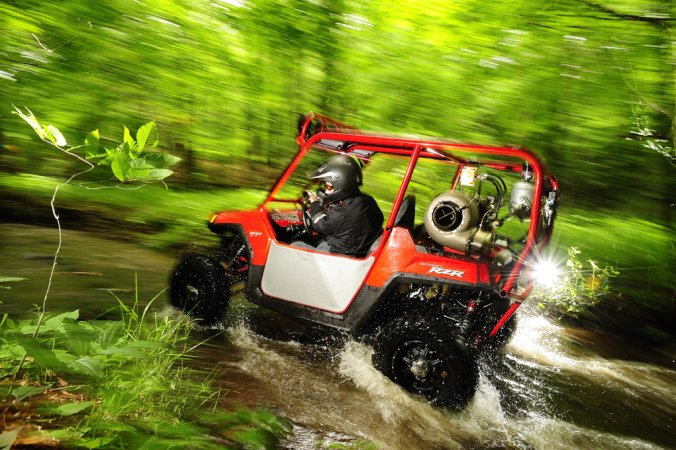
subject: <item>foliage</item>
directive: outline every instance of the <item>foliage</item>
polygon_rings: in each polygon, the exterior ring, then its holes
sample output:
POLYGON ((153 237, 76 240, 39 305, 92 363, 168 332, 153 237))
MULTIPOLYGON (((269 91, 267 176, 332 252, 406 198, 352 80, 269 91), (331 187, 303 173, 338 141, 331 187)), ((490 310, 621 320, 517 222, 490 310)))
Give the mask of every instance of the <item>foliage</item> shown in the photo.
MULTIPOLYGON (((592 224, 593 233, 573 235, 561 244, 595 252, 610 234, 617 249, 634 243, 632 233, 607 233, 610 228, 645 218, 663 228, 662 243, 673 233, 673 197, 674 115, 673 14, 669 2, 564 0, 559 2, 497 0, 378 2, 332 0, 168 1, 127 2, 119 0, 56 2, 14 1, 0 3, 0 24, 7 38, 0 42, 0 170, 5 175, 26 173, 59 179, 73 167, 34 145, 24 126, 7 113, 12 103, 26 105, 59 124, 66 143, 96 127, 105 130, 126 122, 133 131, 153 116, 163 128, 163 147, 184 159, 171 182, 192 197, 223 187, 267 187, 292 155, 295 113, 310 110, 325 112, 362 128, 449 137, 453 140, 528 147, 540 152, 562 184, 561 219, 573 208, 607 221, 603 226, 592 224), (592 245, 584 246, 576 239, 585 236, 592 245)), ((134 177, 133 154, 122 144, 111 145, 117 175, 134 177)), ((671 283, 659 300, 663 309, 673 311, 671 283)), ((673 255, 649 266, 673 269, 673 255)), ((646 273, 622 272, 637 286, 646 273)), ((200 212, 190 211, 182 216, 205 217, 207 206, 200 212)), ((144 161, 137 163, 143 175, 152 171, 144 161)), ((0 200, 11 197, 13 186, 3 186, 8 194, 0 200)), ((98 197, 114 197, 111 189, 98 197)))
MULTIPOLYGON (((211 375, 198 372, 186 365, 196 346, 190 338, 193 325, 187 318, 149 317, 151 302, 141 311, 137 300, 132 308, 120 301, 122 321, 79 322, 77 311, 48 315, 42 322, 40 336, 34 337, 36 320, 13 321, 5 315, 0 326, 0 379, 14 374, 23 381, 2 384, 10 398, 1 401, 7 407, 13 397, 12 408, 28 408, 37 400, 40 406, 20 426, 25 426, 27 422, 52 424, 34 433, 34 437, 44 443, 51 438, 62 445, 92 448, 107 448, 132 447, 221 448, 229 443, 238 443, 248 448, 269 448, 276 445, 278 437, 288 434, 292 428, 287 422, 265 411, 222 412, 217 410, 220 394, 211 375), (27 362, 19 366, 23 353, 28 354, 27 362)), ((18 438, 12 429, 0 436, 0 441, 18 438)))
MULTIPOLYGON (((674 158, 673 65, 669 64, 673 39, 669 3, 640 0, 621 2, 566 0, 556 3, 531 0, 486 2, 481 0, 381 2, 331 0, 177 1, 128 2, 117 0, 68 2, 60 4, 19 0, 0 4, 0 23, 8 36, 0 45, 5 63, 0 69, 0 110, 11 102, 28 103, 74 132, 132 120, 139 123, 150 114, 167 126, 166 147, 185 149, 187 176, 183 182, 206 178, 209 182, 237 185, 211 162, 236 162, 254 174, 257 162, 273 165, 287 157, 296 112, 316 109, 367 129, 448 136, 456 140, 519 145, 539 150, 559 177, 571 203, 668 210, 670 169, 663 156, 674 158), (633 190, 647 178, 653 179, 649 189, 633 190)), ((18 151, 6 153, 7 164, 22 165, 36 159, 18 125, 0 117, 0 127, 18 151)), ((44 171, 57 171, 45 163, 44 171)))
MULTIPOLYGON (((185 318, 176 320, 155 315, 150 323, 147 316, 154 299, 140 312, 137 297, 132 308, 118 298, 123 321, 94 323, 78 321, 78 311, 52 315, 45 310, 49 286, 41 310, 34 321, 14 322, 5 314, 0 325, 0 379, 12 376, 8 392, 18 404, 31 397, 40 400, 40 407, 36 416, 38 421, 58 419, 66 427, 38 432, 37 442, 92 448, 129 446, 136 447, 221 448, 224 444, 237 443, 249 448, 268 448, 276 446, 278 437, 287 434, 292 429, 288 423, 264 411, 233 413, 216 412, 220 392, 214 388, 212 379, 196 373, 184 364, 193 348, 188 345, 191 323, 185 318), (66 401, 51 402, 43 397, 53 398, 55 391, 60 391, 58 398, 66 401), (15 381, 20 375, 22 381, 18 386, 15 381)), ((110 166, 113 174, 120 181, 156 181, 171 175, 169 168, 180 159, 160 153, 142 153, 147 146, 154 147, 158 143, 156 123, 151 122, 141 126, 133 138, 128 128, 124 127, 123 142, 113 149, 104 148, 105 153, 99 153, 99 130, 88 133, 82 146, 71 147, 57 127, 40 124, 31 111, 15 108, 15 113, 28 123, 42 140, 87 164, 91 168, 77 173, 55 188, 51 202, 53 215, 59 227, 59 240, 49 281, 50 286, 61 244, 61 223, 53 205, 59 190, 94 167, 89 160, 98 161, 99 165, 110 166), (83 157, 73 153, 84 147, 83 157)), ((21 443, 22 423, 0 436, 3 448, 21 443)), ((3 281, 17 281, 13 277, 3 281)))
POLYGON ((566 262, 566 269, 559 283, 550 288, 543 288, 535 292, 533 296, 540 308, 544 309, 548 306, 552 307, 558 311, 574 317, 587 313, 603 299, 615 294, 611 287, 611 281, 620 273, 612 266, 602 266, 592 259, 583 260, 580 256, 581 252, 576 247, 570 247, 568 251, 568 258, 566 262))
POLYGON ((15 106, 14 113, 18 115, 31 126, 40 139, 68 153, 80 148, 84 148, 84 159, 97 161, 99 165, 110 166, 113 174, 120 181, 155 181, 164 179, 174 172, 168 168, 180 162, 180 158, 159 152, 141 154, 147 146, 151 148, 157 146, 159 142, 156 122, 150 122, 141 126, 136 133, 136 138, 132 137, 128 128, 124 126, 123 142, 114 148, 104 148, 105 153, 99 153, 99 145, 100 139, 99 130, 95 130, 87 134, 83 145, 75 147, 69 147, 62 133, 53 125, 42 125, 28 108, 25 113, 15 106))

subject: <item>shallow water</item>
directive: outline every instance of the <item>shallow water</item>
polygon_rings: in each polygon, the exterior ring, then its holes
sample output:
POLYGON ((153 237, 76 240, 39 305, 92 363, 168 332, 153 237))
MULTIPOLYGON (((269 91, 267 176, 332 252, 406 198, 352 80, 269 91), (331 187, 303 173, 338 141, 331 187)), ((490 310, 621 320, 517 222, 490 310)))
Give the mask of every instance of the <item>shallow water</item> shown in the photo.
POLYGON ((594 344, 538 316, 522 316, 516 334, 502 357, 484 363, 478 393, 465 411, 456 413, 435 408, 403 391, 380 374, 370 364, 371 348, 357 342, 326 339, 322 344, 298 343, 291 334, 289 340, 269 339, 255 322, 262 319, 254 314, 247 318, 248 323, 228 327, 212 355, 205 349, 207 360, 217 359, 215 354, 227 348, 226 374, 222 377, 226 386, 234 385, 227 400, 230 405, 264 405, 312 431, 307 441, 293 440, 288 448, 314 448, 318 439, 331 441, 338 436, 344 442, 366 439, 385 449, 518 448, 552 449, 587 448, 637 449, 670 448, 674 442, 673 420, 676 415, 676 371, 658 364, 602 358, 594 353, 594 344))
MULTIPOLYGON (((226 392, 222 401, 223 408, 264 407, 294 422, 294 435, 283 442, 286 449, 324 449, 331 443, 341 443, 358 448, 363 439, 383 449, 484 449, 488 448, 579 449, 634 449, 675 448, 676 374, 674 343, 666 343, 663 349, 648 349, 636 343, 584 330, 560 327, 525 306, 520 309, 518 329, 503 355, 483 362, 479 390, 467 409, 458 414, 433 407, 403 391, 370 366, 371 348, 319 327, 300 323, 235 298, 225 328, 198 330, 195 339, 212 338, 200 350, 199 367, 216 374, 226 392)), ((80 309, 84 319, 104 315, 115 319, 116 295, 128 303, 137 297, 134 278, 138 274, 138 300, 145 303, 164 289, 173 259, 124 241, 109 240, 67 230, 48 304, 52 310, 80 309)), ((29 279, 11 284, 12 289, 0 291, 0 311, 23 316, 33 305, 42 303, 57 237, 54 230, 27 226, 0 224, 0 276, 15 276, 29 279)), ((162 294, 155 303, 158 314, 174 314, 162 294)))

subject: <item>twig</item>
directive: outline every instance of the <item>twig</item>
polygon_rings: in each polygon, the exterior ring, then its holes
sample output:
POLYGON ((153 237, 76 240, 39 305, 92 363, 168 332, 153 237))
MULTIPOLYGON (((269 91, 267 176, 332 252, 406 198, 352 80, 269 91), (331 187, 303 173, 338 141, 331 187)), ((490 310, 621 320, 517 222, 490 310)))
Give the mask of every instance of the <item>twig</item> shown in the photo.
MULTIPOLYGON (((76 158, 89 166, 86 170, 77 173, 68 178, 68 180, 56 186, 50 202, 53 216, 56 220, 58 232, 58 244, 55 252, 46 290, 43 298, 42 307, 32 337, 35 338, 38 336, 41 325, 46 315, 46 307, 47 301, 51 288, 52 282, 57 264, 58 258, 62 245, 62 230, 59 216, 56 211, 55 206, 56 197, 60 189, 71 182, 75 178, 92 170, 95 166, 90 162, 76 154, 69 151, 41 137, 40 139, 55 147, 61 151, 76 158)), ((12 382, 10 385, 15 381, 27 358, 27 353, 25 352, 13 375, 12 382)), ((71 147, 70 150, 73 150, 79 147, 71 147)))

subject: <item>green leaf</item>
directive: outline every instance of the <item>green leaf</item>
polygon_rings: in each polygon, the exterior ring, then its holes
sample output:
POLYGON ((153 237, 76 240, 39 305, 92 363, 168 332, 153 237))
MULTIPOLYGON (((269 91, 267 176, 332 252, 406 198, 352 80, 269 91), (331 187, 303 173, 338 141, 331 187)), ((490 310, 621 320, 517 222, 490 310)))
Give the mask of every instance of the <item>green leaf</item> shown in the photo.
POLYGON ((57 128, 52 125, 48 125, 48 129, 50 136, 51 134, 52 139, 51 139, 53 144, 59 147, 63 147, 67 145, 67 141, 63 135, 57 128))
POLYGON ((18 115, 31 126, 41 139, 48 139, 47 135, 41 124, 38 121, 30 110, 26 108, 27 113, 23 113, 20 109, 14 106, 14 113, 18 115))
POLYGON ((173 170, 156 168, 144 158, 139 158, 130 162, 129 171, 126 173, 127 179, 137 181, 155 181, 163 179, 173 174, 173 170))
POLYGON ((142 181, 156 181, 164 179, 170 176, 174 173, 172 170, 166 169, 153 169, 145 175, 142 181))
POLYGON ((5 330, 3 331, 11 330, 15 330, 16 328, 16 323, 12 320, 7 317, 9 317, 7 313, 3 313, 2 320, 0 320, 0 330, 5 330))
POLYGON ((81 374, 90 375, 100 378, 104 375, 104 367, 102 363, 97 359, 93 357, 89 356, 85 356, 69 363, 69 367, 76 372, 81 374))
MULTIPOLYGON (((43 429, 42 432, 43 436, 48 436, 63 444, 67 443, 64 441, 71 441, 78 440, 86 433, 82 431, 82 427, 79 426, 77 430, 69 429, 63 429, 47 430, 43 429)), ((76 442, 72 443, 73 447, 77 447, 76 442)), ((68 442, 69 446, 71 445, 71 442, 68 442)))
POLYGON ((155 121, 153 121, 144 125, 139 128, 136 135, 138 147, 139 154, 146 146, 153 147, 157 146, 159 142, 159 139, 157 127, 155 121))
POLYGON ((144 159, 153 166, 157 169, 169 168, 175 165, 181 161, 181 158, 169 154, 158 152, 153 152, 144 154, 144 159))
POLYGON ((92 345, 98 336, 99 332, 96 330, 91 329, 90 325, 84 322, 63 322, 63 328, 67 337, 66 344, 69 350, 70 350, 77 355, 87 355, 92 353, 92 345))
POLYGON ((18 427, 13 430, 4 432, 0 435, 0 450, 7 450, 11 449, 13 445, 19 432, 21 431, 22 427, 18 427))
POLYGON ((128 347, 138 349, 149 349, 160 348, 164 346, 164 344, 160 342, 143 340, 129 342, 128 347))
POLYGON ((113 156, 110 154, 114 155, 114 150, 106 149, 105 148, 106 154, 97 155, 97 157, 100 157, 105 158, 97 162, 98 167, 99 166, 111 166, 112 164, 113 156))
POLYGON ((37 363, 49 369, 56 371, 61 371, 65 368, 65 364, 62 361, 62 357, 49 348, 46 347, 35 339, 17 334, 13 337, 15 337, 17 344, 21 346, 27 354, 29 356, 37 363))
POLYGON ((87 409, 92 407, 95 403, 92 401, 86 401, 84 402, 66 403, 52 409, 50 412, 61 416, 70 416, 81 412, 87 409))
POLYGON ((124 131, 123 138, 123 142, 129 144, 135 143, 134 139, 133 138, 130 133, 129 129, 125 126, 123 126, 124 131))
POLYGON ((85 158, 89 159, 94 158, 101 156, 98 152, 100 139, 99 130, 97 129, 87 134, 85 138, 85 144, 84 148, 85 152, 85 158))
POLYGON ((132 180, 144 180, 153 169, 153 167, 146 162, 144 158, 138 158, 130 162, 128 171, 125 174, 126 178, 132 180))
POLYGON ((54 143, 56 139, 55 138, 52 134, 49 128, 49 126, 44 126, 43 124, 42 128, 43 134, 46 139, 47 140, 53 144, 54 143))
POLYGON ((123 149, 128 145, 124 143, 114 151, 114 153, 112 157, 111 166, 114 175, 121 181, 126 181, 128 178, 127 174, 130 170, 130 165, 132 160, 128 154, 123 149))
POLYGON ((107 448, 108 444, 115 441, 115 438, 109 437, 98 437, 94 438, 82 438, 74 440, 72 443, 75 447, 81 447, 93 449, 107 448))
POLYGON ((41 326, 40 330, 44 332, 47 331, 53 331, 59 329, 62 325, 65 320, 71 320, 76 321, 79 317, 79 310, 63 313, 47 319, 41 326))
POLYGON ((97 339, 97 341, 101 347, 104 351, 109 348, 117 344, 124 334, 124 324, 119 321, 110 321, 112 322, 107 322, 100 326, 100 333, 97 339))
POLYGON ((115 347, 100 351, 101 355, 121 356, 125 359, 143 359, 149 356, 141 350, 132 348, 127 346, 122 347, 115 347))
POLYGON ((11 395, 13 395, 17 402, 21 402, 26 398, 43 393, 52 387, 52 384, 44 386, 32 386, 28 385, 19 387, 11 390, 11 395))
POLYGON ((140 150, 138 148, 137 142, 133 138, 130 133, 129 129, 124 125, 124 144, 126 144, 126 148, 128 155, 131 159, 135 159, 140 154, 140 150))

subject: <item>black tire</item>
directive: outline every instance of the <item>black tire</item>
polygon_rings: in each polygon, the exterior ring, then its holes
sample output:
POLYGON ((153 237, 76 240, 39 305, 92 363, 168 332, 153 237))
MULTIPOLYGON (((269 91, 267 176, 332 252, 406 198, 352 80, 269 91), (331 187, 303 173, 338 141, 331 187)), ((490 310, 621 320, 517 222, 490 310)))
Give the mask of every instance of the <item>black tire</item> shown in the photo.
POLYGON ((385 325, 376 338, 374 344, 373 364, 379 371, 411 393, 422 395, 432 404, 459 410, 464 408, 474 395, 478 382, 478 370, 476 360, 456 342, 452 326, 438 318, 405 316, 397 318, 385 325))
POLYGON ((194 318, 199 320, 201 324, 208 325, 216 324, 223 318, 230 299, 230 281, 225 271, 216 260, 207 256, 198 254, 187 254, 181 258, 171 276, 170 283, 169 298, 172 305, 194 318))

